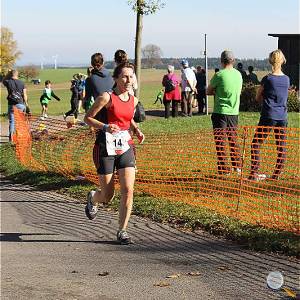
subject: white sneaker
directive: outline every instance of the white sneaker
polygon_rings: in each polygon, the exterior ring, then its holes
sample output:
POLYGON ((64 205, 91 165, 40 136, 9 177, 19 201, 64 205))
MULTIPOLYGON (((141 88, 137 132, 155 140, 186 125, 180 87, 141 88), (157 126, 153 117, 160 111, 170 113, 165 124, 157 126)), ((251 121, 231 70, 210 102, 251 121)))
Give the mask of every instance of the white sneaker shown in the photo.
POLYGON ((46 114, 43 116, 46 118, 48 118, 48 115, 46 114))
POLYGON ((236 175, 241 175, 241 171, 242 172, 240 168, 232 168, 232 172, 236 172, 238 174, 236 175))
POLYGON ((95 193, 95 191, 90 191, 87 196, 87 203, 85 209, 86 216, 91 220, 95 219, 97 215, 98 210, 98 206, 93 204, 92 200, 95 193))
POLYGON ((132 243, 131 238, 128 234, 126 230, 119 230, 117 233, 117 241, 122 245, 127 245, 132 243))
POLYGON ((257 181, 257 182, 266 180, 267 176, 266 174, 262 174, 254 173, 256 174, 252 174, 247 178, 250 180, 257 181))

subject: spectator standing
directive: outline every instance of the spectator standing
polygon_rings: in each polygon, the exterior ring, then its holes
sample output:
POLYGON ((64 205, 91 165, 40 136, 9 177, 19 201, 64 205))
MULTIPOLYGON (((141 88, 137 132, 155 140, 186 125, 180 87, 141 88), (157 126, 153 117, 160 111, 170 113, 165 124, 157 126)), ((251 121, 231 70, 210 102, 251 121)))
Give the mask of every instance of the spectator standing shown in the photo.
MULTIPOLYGON (((105 67, 104 69, 104 62, 103 55, 100 53, 96 53, 91 56, 91 65, 93 68, 91 72, 90 80, 93 98, 96 99, 97 97, 105 92, 111 92, 114 84, 112 77, 109 72, 105 67)), ((106 108, 104 107, 103 109, 99 111, 100 116, 97 117, 105 122, 106 122, 106 108)))
MULTIPOLYGON (((117 66, 118 65, 125 62, 129 62, 127 53, 123 50, 122 49, 118 49, 115 53, 114 55, 114 59, 117 66)), ((130 91, 131 94, 134 95, 136 90, 138 89, 138 85, 137 80, 135 72, 133 76, 133 80, 132 89, 130 91)))
POLYGON ((243 83, 246 83, 247 81, 247 76, 246 72, 243 68, 243 65, 240 61, 237 65, 237 69, 240 73, 242 77, 243 83))
POLYGON ((163 101, 164 89, 161 89, 158 93, 156 97, 156 99, 154 103, 155 105, 159 100, 161 105, 162 103, 163 105, 163 101))
POLYGON ((201 67, 202 66, 197 66, 197 71, 196 75, 197 85, 196 84, 197 94, 198 108, 198 112, 199 114, 203 114, 205 106, 206 92, 206 70, 201 67))
POLYGON ((85 94, 82 105, 85 111, 85 113, 89 110, 94 102, 94 99, 92 91, 91 80, 90 75, 91 77, 91 72, 93 68, 92 67, 88 67, 87 70, 87 77, 85 81, 85 94))
POLYGON ((48 110, 48 106, 49 102, 51 99, 51 97, 55 98, 58 101, 60 101, 60 99, 53 91, 51 87, 51 82, 50 80, 46 80, 45 83, 45 87, 43 91, 43 93, 40 98, 40 103, 42 107, 42 114, 41 119, 43 120, 48 117, 48 113, 47 115, 48 110))
POLYGON ((71 100, 70 98, 71 109, 63 115, 64 119, 66 120, 67 117, 71 115, 74 115, 75 120, 77 120, 79 111, 78 110, 79 98, 79 94, 78 83, 75 79, 71 80, 71 85, 70 89, 71 93, 71 100))
POLYGON ((288 91, 290 84, 290 80, 288 76, 283 73, 281 68, 286 62, 285 57, 281 50, 278 49, 270 53, 269 58, 269 62, 272 67, 272 72, 264 77, 262 80, 255 99, 262 102, 262 108, 261 115, 258 126, 263 126, 257 128, 252 142, 251 153, 251 173, 249 179, 259 181, 267 179, 265 174, 259 174, 260 158, 260 147, 271 131, 273 126, 277 149, 277 159, 274 171, 271 179, 278 179, 283 169, 286 157, 286 138, 287 116, 287 105, 288 91))
POLYGON ((181 62, 182 68, 181 81, 182 103, 181 107, 182 109, 182 116, 185 117, 187 116, 192 117, 192 105, 194 94, 197 90, 196 89, 196 83, 197 85, 196 77, 194 72, 190 67, 189 69, 189 64, 187 60, 184 58, 181 62))
POLYGON ((221 53, 221 62, 223 69, 214 74, 207 89, 207 95, 215 95, 214 107, 212 117, 211 116, 214 131, 215 145, 216 143, 217 160, 218 170, 219 174, 229 174, 231 169, 226 166, 226 156, 225 147, 226 137, 229 139, 230 154, 233 170, 240 174, 241 162, 239 146, 237 140, 237 132, 240 97, 242 86, 242 77, 239 71, 238 71, 233 67, 234 61, 234 54, 230 51, 226 50, 221 53))
POLYGON ((79 73, 77 73, 73 75, 73 79, 76 83, 78 90, 78 113, 80 113, 83 101, 85 94, 85 81, 86 75, 79 73))
POLYGON ((109 72, 104 66, 104 62, 103 55, 100 53, 96 53, 91 56, 91 64, 93 68, 91 72, 91 81, 92 93, 95 100, 99 95, 100 95, 108 91, 112 91, 112 88, 114 84, 113 80, 109 72))
POLYGON ((179 85, 180 81, 176 74, 174 72, 174 66, 170 65, 168 65, 167 70, 168 73, 163 77, 162 84, 164 87, 164 95, 163 102, 165 107, 165 111, 164 115, 166 119, 170 117, 170 104, 172 104, 172 117, 177 117, 178 115, 178 103, 180 102, 181 98, 179 85))
POLYGON ((8 72, 8 74, 4 77, 3 82, 3 83, 7 90, 8 94, 7 98, 8 102, 8 107, 9 129, 9 141, 12 142, 13 140, 13 136, 15 132, 14 106, 15 107, 22 112, 25 112, 28 105, 27 91, 25 86, 23 82, 17 78, 19 74, 17 70, 13 70, 8 72))
POLYGON ((254 70, 253 66, 249 66, 248 68, 249 74, 247 76, 247 82, 255 85, 259 85, 260 83, 257 76, 253 71, 254 70))

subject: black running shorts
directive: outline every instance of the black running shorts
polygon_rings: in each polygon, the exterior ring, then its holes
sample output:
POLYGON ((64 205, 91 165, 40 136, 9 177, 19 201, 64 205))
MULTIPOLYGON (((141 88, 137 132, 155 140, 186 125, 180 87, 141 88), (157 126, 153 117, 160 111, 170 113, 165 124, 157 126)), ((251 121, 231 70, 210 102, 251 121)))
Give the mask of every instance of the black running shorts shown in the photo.
POLYGON ((102 175, 113 174, 115 169, 117 170, 129 167, 135 167, 135 157, 133 149, 133 145, 130 145, 130 147, 127 151, 120 155, 108 155, 106 149, 105 145, 101 144, 95 144, 93 150, 93 158, 95 166, 99 175, 102 175))

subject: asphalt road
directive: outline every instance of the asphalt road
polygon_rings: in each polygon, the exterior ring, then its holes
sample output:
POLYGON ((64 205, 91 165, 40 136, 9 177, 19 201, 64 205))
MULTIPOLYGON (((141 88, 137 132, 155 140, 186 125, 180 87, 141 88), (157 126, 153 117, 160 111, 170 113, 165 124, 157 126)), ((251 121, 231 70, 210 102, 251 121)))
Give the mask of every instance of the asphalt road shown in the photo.
POLYGON ((59 194, 39 191, 32 187, 12 183, 2 178, 1 189, 1 299, 117 299, 281 299, 285 299, 282 292, 274 292, 266 287, 266 276, 271 271, 278 270, 284 273, 286 287, 296 288, 299 280, 299 268, 298 261, 282 256, 258 253, 246 250, 230 242, 219 239, 202 232, 192 233, 184 233, 165 225, 159 224, 137 217, 131 219, 129 229, 135 244, 126 246, 116 244, 115 239, 117 224, 117 214, 111 211, 102 211, 95 221, 88 221, 84 214, 84 206, 75 200, 59 194), (175 278, 165 278, 171 275, 175 278))

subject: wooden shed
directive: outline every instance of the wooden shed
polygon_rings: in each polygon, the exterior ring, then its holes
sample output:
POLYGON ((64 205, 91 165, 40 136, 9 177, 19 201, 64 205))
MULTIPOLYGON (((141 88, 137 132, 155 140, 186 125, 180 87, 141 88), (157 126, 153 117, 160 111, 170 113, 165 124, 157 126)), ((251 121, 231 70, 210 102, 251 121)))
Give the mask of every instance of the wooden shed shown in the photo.
POLYGON ((299 90, 299 85, 300 63, 300 34, 267 34, 270 36, 274 37, 278 37, 278 49, 281 49, 285 56, 287 61, 287 64, 283 66, 283 70, 285 74, 286 74, 290 77, 291 83, 292 85, 296 85, 299 90))

